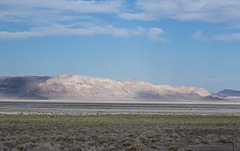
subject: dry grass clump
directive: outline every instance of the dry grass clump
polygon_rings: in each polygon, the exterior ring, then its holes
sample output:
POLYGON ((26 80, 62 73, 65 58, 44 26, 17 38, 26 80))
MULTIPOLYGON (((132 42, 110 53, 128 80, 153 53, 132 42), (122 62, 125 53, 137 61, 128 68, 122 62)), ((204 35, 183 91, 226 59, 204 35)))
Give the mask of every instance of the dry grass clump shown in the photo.
POLYGON ((223 137, 225 136, 221 137, 218 139, 219 142, 224 143, 232 143, 233 142, 233 138, 229 137, 223 137))
POLYGON ((176 151, 180 148, 176 145, 171 145, 169 148, 169 150, 174 151, 176 151))
MULTIPOLYGON (((186 151, 201 150, 202 147, 206 150, 219 150, 219 148, 212 146, 218 146, 222 149, 231 150, 231 143, 234 141, 239 141, 240 131, 240 117, 234 116, 203 116, 155 115, 81 115, 77 116, 71 115, 0 115, 0 151, 30 151, 34 150, 51 151, 59 150, 74 151, 88 151, 92 150, 105 151, 119 151, 158 150, 173 150, 186 151)), ((236 150, 240 147, 236 146, 236 150)))

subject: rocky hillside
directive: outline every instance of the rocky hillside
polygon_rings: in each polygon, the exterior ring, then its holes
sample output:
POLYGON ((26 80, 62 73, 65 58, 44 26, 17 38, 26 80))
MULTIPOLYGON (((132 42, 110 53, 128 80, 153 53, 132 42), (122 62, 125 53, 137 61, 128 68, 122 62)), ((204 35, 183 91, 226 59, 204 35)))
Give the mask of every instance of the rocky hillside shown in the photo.
POLYGON ((0 78, 0 97, 3 98, 28 99, 68 99, 101 100, 130 100, 134 99, 147 100, 176 99, 201 100, 208 100, 219 99, 219 98, 211 94, 206 90, 202 88, 190 87, 189 86, 173 87, 169 85, 154 85, 148 82, 135 79, 131 79, 124 81, 113 80, 101 78, 94 78, 85 76, 75 75, 62 75, 64 76, 50 77, 40 77, 36 76, 20 77, 4 77, 0 78))

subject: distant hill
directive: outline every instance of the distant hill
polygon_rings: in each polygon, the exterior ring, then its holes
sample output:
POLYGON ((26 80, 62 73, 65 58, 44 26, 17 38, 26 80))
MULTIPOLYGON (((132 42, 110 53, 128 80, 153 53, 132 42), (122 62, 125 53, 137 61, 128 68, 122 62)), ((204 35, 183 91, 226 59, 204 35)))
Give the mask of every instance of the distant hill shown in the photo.
POLYGON ((221 91, 215 94, 218 96, 221 97, 240 97, 240 91, 228 89, 226 89, 221 91))
POLYGON ((63 76, 51 77, 30 76, 20 77, 0 77, 0 98, 27 99, 49 99, 84 100, 130 100, 134 99, 143 100, 174 100, 178 99, 197 100, 216 100, 220 99, 203 88, 199 88, 187 86, 173 87, 169 85, 154 85, 148 82, 135 79, 130 79, 125 81, 121 81, 101 78, 96 78, 84 76, 76 75, 61 75, 63 76))
POLYGON ((40 96, 39 91, 40 91, 39 84, 42 83, 43 83, 51 77, 28 76, 23 76, 25 77, 0 77, 0 98, 7 98, 26 99, 48 99, 48 98, 40 96))

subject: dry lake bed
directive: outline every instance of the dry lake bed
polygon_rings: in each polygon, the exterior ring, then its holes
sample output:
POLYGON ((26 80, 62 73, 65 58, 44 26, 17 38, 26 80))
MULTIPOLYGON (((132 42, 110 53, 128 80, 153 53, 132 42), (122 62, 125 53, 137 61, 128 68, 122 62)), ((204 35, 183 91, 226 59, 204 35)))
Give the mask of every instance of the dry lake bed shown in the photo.
POLYGON ((30 150, 53 151, 57 150, 72 151, 90 150, 95 151, 138 151, 136 150, 156 151, 160 150, 165 151, 171 150, 188 151, 219 151, 240 150, 240 104, 236 104, 192 103, 176 103, 172 102, 150 103, 122 103, 124 102, 112 103, 108 102, 102 103, 97 102, 91 103, 84 102, 78 103, 79 102, 43 101, 0 101, 0 151, 17 151, 30 150))
POLYGON ((229 115, 240 116, 240 103, 233 102, 226 104, 227 103, 207 102, 169 102, 171 103, 165 102, 152 102, 148 103, 147 101, 139 101, 135 103, 128 103, 132 101, 119 101, 115 103, 112 101, 102 103, 97 101, 91 103, 84 101, 86 102, 51 101, 32 101, 34 100, 28 101, 8 101, 0 100, 0 113, 5 114, 70 114, 74 115, 89 114, 146 114, 179 115, 229 115))

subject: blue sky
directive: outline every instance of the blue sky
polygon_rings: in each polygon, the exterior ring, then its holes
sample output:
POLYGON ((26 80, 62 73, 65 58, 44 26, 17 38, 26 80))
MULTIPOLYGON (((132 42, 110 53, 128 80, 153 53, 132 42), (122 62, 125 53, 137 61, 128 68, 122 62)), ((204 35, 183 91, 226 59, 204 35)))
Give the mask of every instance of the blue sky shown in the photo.
POLYGON ((186 85, 205 88, 212 93, 227 88, 240 90, 240 0, 220 0, 216 1, 202 0, 135 0, 131 1, 123 0, 114 0, 110 1, 106 0, 33 0, 8 0, 6 1, 0 1, 0 76, 21 76, 28 75, 53 76, 65 74, 77 74, 95 77, 102 77, 121 80, 125 80, 133 77, 142 80, 148 81, 154 84, 169 84, 175 86, 186 85))

